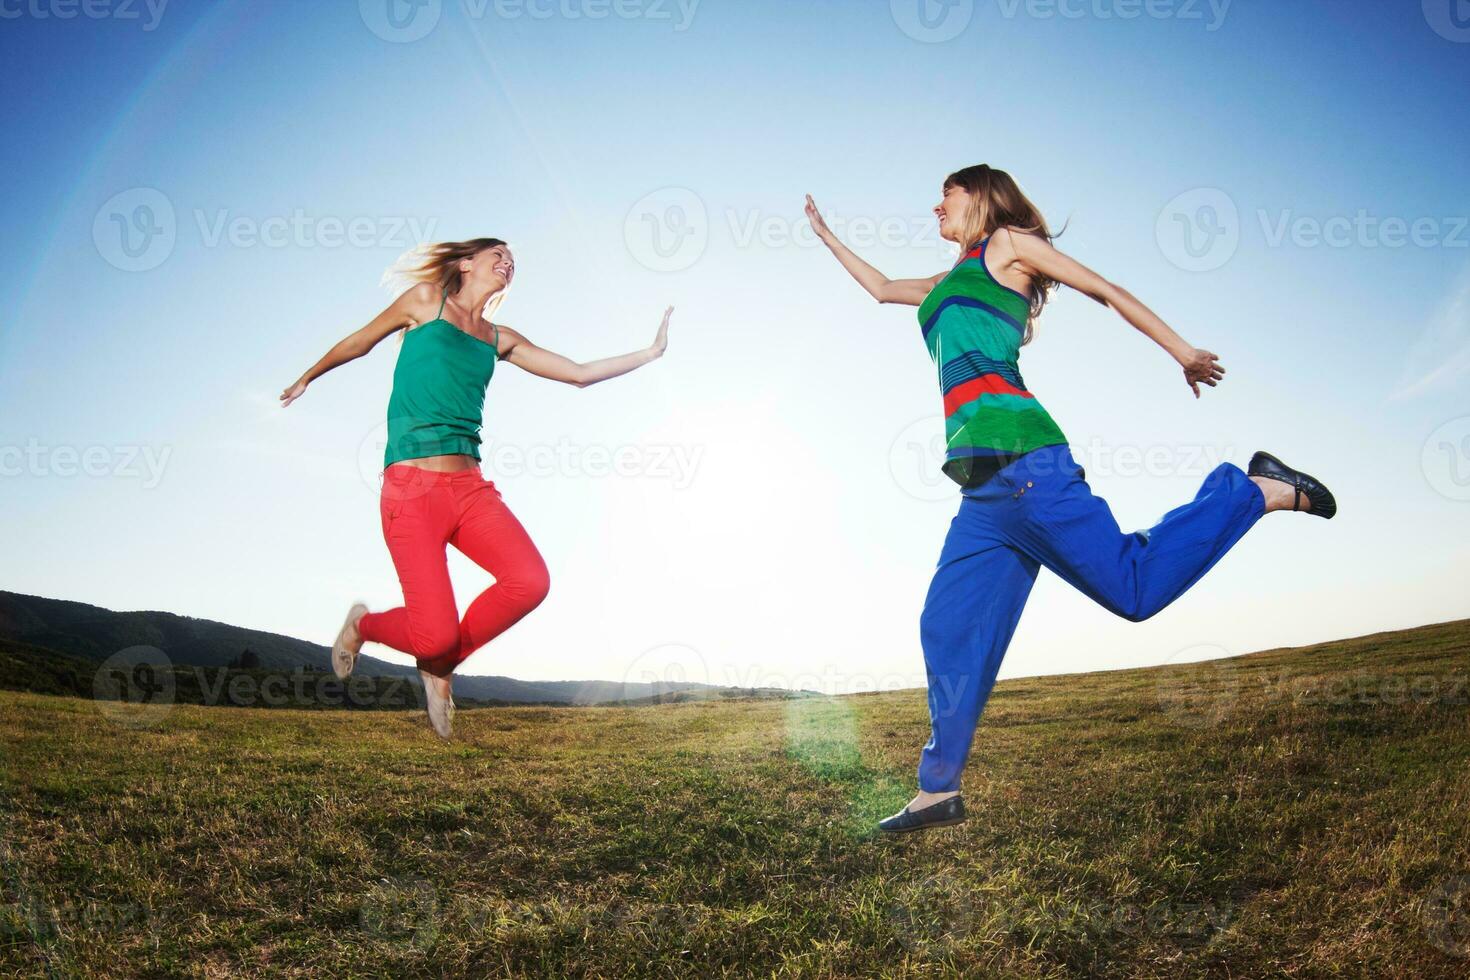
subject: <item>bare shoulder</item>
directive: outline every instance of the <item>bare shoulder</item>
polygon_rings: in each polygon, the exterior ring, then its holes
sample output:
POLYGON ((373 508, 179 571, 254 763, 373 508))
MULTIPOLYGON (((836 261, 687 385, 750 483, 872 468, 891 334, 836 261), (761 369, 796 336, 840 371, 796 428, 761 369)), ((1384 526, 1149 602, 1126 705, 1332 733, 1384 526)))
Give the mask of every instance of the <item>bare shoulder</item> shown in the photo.
POLYGON ((497 354, 502 357, 512 352, 517 346, 526 342, 525 337, 517 331, 505 324, 493 324, 493 332, 497 339, 497 354))
POLYGON ((415 284, 400 294, 394 305, 414 320, 415 327, 431 320, 436 316, 441 295, 439 289, 431 283, 421 282, 415 284))
POLYGON ((1028 255, 1035 254, 1038 249, 1050 247, 1049 242, 1039 234, 1010 226, 1003 226, 993 234, 990 254, 998 260, 1011 260, 1028 255))

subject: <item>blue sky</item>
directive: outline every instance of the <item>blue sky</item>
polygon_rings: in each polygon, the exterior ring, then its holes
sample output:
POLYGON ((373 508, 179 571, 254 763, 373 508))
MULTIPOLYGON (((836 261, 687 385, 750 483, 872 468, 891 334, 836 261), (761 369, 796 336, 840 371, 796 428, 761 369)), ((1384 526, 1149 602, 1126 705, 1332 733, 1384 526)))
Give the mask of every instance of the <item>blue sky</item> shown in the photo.
MULTIPOLYGON (((320 354, 389 301, 381 273, 417 240, 501 235, 517 248, 519 276, 500 318, 550 348, 587 359, 647 344, 666 303, 677 305, 670 356, 637 374, 582 392, 504 371, 487 397, 487 471, 541 546, 554 577, 549 602, 468 664, 469 671, 561 680, 683 670, 699 679, 845 690, 922 684, 917 613, 957 497, 933 477, 940 400, 911 309, 876 307, 804 233, 801 196, 810 191, 861 253, 893 276, 930 275, 950 263, 928 216, 946 172, 982 160, 1010 171, 1064 233, 1057 245, 1139 295, 1189 340, 1221 354, 1229 380, 1195 403, 1171 362, 1106 311, 1064 290, 1047 310, 1021 367, 1125 527, 1145 526, 1192 494, 1210 464, 1267 448, 1329 481, 1343 506, 1334 522, 1272 517, 1176 606, 1146 624, 1124 624, 1043 574, 1001 676, 1174 662, 1462 617, 1470 553, 1470 138, 1453 103, 1470 85, 1470 29, 1447 3, 1376 5, 1017 0, 788 3, 650 0, 467 1, 388 9, 385 2, 97 4, 89 17, 50 0, 0 4, 7 73, 3 262, 7 314, 0 335, 0 430, 7 524, 0 588, 132 609, 166 609, 328 642, 353 597, 383 608, 399 596, 377 520, 373 465, 392 367, 393 344, 323 380, 284 413, 274 396, 320 354)), ((487 580, 456 555, 451 564, 462 607, 487 580)))

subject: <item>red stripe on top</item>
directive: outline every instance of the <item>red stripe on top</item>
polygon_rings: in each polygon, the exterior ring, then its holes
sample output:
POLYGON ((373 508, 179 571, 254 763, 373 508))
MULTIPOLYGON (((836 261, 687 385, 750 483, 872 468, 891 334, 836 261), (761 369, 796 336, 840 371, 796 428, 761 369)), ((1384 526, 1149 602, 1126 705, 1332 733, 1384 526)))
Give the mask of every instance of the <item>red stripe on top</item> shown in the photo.
POLYGON ((961 407, 984 394, 1008 394, 1028 398, 1035 398, 1030 392, 1016 387, 997 374, 987 374, 956 386, 944 395, 944 409, 946 417, 951 415, 961 407))

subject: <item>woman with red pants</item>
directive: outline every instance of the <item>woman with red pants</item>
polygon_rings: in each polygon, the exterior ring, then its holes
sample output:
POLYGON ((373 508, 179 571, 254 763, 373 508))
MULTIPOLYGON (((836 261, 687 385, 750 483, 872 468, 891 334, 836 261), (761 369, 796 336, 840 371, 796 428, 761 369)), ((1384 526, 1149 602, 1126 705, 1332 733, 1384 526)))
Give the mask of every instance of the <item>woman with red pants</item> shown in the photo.
POLYGON ((405 606, 372 614, 361 603, 352 606, 332 650, 334 672, 344 680, 351 672, 364 642, 373 641, 415 656, 424 685, 429 719, 436 734, 449 738, 454 710, 451 681, 454 670, 478 649, 516 623, 542 602, 550 588, 547 569, 533 542, 478 466, 484 395, 497 364, 504 360, 537 376, 582 387, 631 372, 664 354, 672 307, 665 314, 653 345, 640 351, 583 364, 536 346, 515 330, 491 322, 514 276, 514 257, 504 241, 482 238, 430 246, 408 274, 417 282, 370 323, 338 343, 281 396, 283 407, 294 402, 318 376, 366 354, 391 333, 403 331, 388 412, 388 434, 380 509, 383 531, 404 591, 405 606), (453 545, 497 579, 459 618, 448 574, 446 545, 453 545))

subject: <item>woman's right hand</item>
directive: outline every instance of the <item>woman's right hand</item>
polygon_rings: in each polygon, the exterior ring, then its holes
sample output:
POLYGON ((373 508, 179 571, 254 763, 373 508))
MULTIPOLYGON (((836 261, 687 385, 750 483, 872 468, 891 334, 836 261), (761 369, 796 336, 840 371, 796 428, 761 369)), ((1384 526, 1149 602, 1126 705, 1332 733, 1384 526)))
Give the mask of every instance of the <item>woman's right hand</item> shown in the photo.
POLYGON ((1179 359, 1187 383, 1197 399, 1201 396, 1200 383, 1215 388, 1225 375, 1225 368, 1219 364, 1219 356, 1207 350, 1193 348, 1179 359))
POLYGON ((835 237, 822 216, 810 194, 806 198, 805 211, 812 228, 820 240, 825 244, 831 244, 835 237))
POLYGON ((287 407, 307 390, 308 383, 303 380, 299 380, 280 394, 281 407, 287 407))

